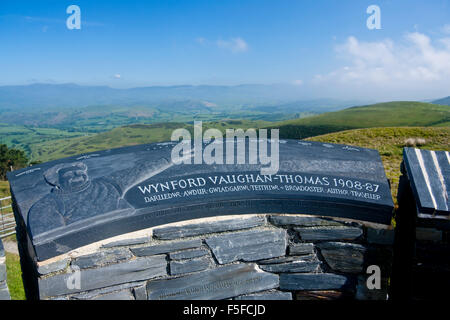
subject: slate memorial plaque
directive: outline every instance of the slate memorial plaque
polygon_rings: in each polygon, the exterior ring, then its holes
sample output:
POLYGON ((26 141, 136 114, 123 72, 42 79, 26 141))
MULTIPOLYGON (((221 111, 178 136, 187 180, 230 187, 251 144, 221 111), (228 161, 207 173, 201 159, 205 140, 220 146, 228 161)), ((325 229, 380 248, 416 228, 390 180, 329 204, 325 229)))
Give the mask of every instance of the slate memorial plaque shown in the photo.
MULTIPOLYGON (((164 224, 197 218, 235 214, 264 213, 297 213, 341 217, 390 225, 393 207, 390 189, 379 154, 376 150, 343 145, 293 140, 279 140, 279 169, 275 174, 261 174, 262 164, 205 164, 175 164, 171 159, 171 152, 177 142, 157 143, 100 151, 53 161, 8 173, 16 214, 26 228, 35 260, 42 261, 94 242, 122 234, 164 224)), ((247 138, 245 152, 246 160, 253 148, 247 138)), ((234 143, 234 158, 238 156, 237 139, 234 143)), ((222 153, 225 160, 229 148, 222 153)), ((203 142, 203 148, 209 144, 203 142)))

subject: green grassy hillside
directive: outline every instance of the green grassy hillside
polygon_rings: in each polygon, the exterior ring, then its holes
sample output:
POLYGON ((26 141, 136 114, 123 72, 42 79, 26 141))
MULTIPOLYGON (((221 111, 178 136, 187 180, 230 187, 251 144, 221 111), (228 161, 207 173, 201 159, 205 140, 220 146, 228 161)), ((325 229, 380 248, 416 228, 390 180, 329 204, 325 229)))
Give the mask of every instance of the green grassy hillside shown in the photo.
POLYGON ((5 144, 12 148, 18 148, 24 150, 27 154, 31 154, 31 146, 40 143, 60 139, 68 139, 87 135, 87 134, 79 131, 71 130, 73 131, 62 130, 55 128, 46 128, 0 123, 0 143, 5 144))
MULTIPOLYGON (((302 139, 328 133, 360 128, 382 127, 417 126, 450 126, 450 107, 446 106, 417 102, 390 102, 366 106, 349 108, 341 111, 325 113, 319 115, 277 122, 270 122, 262 120, 249 120, 242 114, 242 120, 231 120, 223 115, 222 120, 198 117, 197 121, 203 119, 205 128, 216 127, 220 129, 233 128, 280 128, 280 138, 302 139)), ((55 128, 44 128, 28 126, 10 125, 0 125, 0 143, 5 143, 10 146, 22 149, 28 154, 32 161, 46 161, 82 153, 123 146, 169 140, 173 130, 182 127, 192 130, 192 122, 186 119, 175 122, 164 121, 160 123, 144 124, 132 124, 110 130, 111 126, 104 124, 104 131, 95 133, 82 129, 72 128, 68 131, 55 128)), ((91 112, 96 113, 95 107, 91 112)), ((273 114, 274 118, 269 120, 278 119, 273 114)))
MULTIPOLYGON (((91 136, 57 140, 34 144, 31 148, 32 151, 31 156, 32 161, 48 161, 83 153, 119 147, 156 142, 163 141, 169 141, 174 130, 180 128, 185 128, 193 133, 193 125, 184 123, 160 123, 156 124, 136 124, 113 129, 113 130, 101 133, 91 136)), ((209 128, 217 128, 223 132, 228 128, 240 128, 244 129, 251 128, 257 128, 267 126, 268 122, 264 121, 234 120, 226 120, 228 121, 208 122, 203 122, 203 132, 209 128)))
MULTIPOLYGON (((217 121, 204 122, 204 129, 213 127, 223 130, 227 128, 280 128, 280 138, 303 139, 309 137, 352 129, 379 127, 448 127, 450 123, 450 107, 418 102, 390 102, 366 106, 349 108, 341 111, 327 113, 302 119, 296 119, 273 123, 262 121, 239 120, 217 121)), ((89 136, 70 138, 36 143, 31 146, 31 160, 47 161, 82 153, 124 146, 170 140, 172 131, 183 126, 192 132, 192 124, 167 122, 149 125, 137 124, 116 128, 112 130, 89 136)))
POLYGON ((290 138, 301 139, 328 133, 360 128, 418 126, 418 127, 439 126, 448 126, 450 122, 450 107, 448 106, 417 102, 390 102, 364 106, 354 107, 339 111, 326 113, 311 117, 278 122, 270 126, 272 128, 280 128, 280 137, 285 138, 290 138))
POLYGON ((392 194, 395 201, 398 186, 398 182, 400 174, 400 164, 402 160, 402 150, 406 145, 406 140, 412 138, 416 140, 420 138, 426 141, 422 144, 415 147, 426 149, 450 151, 450 127, 408 127, 400 128, 375 128, 351 130, 328 134, 305 139, 307 140, 351 145, 368 148, 377 149, 381 156, 387 177, 391 180, 392 194))

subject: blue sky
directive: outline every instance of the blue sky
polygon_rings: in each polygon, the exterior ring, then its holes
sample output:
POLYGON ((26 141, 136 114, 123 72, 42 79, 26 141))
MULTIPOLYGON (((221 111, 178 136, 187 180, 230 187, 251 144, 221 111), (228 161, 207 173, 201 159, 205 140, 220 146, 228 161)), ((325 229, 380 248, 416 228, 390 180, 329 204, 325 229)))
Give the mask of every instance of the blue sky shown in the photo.
POLYGON ((369 98, 381 93, 388 98, 429 98, 450 94, 450 0, 416 1, 397 0, 314 1, 219 0, 161 1, 42 1, 0 0, 0 85, 23 84, 37 82, 90 84, 123 87, 154 85, 200 84, 284 83, 294 84, 306 92, 342 98, 369 98), (81 8, 81 30, 69 30, 66 26, 66 8, 73 3, 81 8), (381 30, 369 30, 366 25, 368 5, 377 4, 381 10, 381 30))

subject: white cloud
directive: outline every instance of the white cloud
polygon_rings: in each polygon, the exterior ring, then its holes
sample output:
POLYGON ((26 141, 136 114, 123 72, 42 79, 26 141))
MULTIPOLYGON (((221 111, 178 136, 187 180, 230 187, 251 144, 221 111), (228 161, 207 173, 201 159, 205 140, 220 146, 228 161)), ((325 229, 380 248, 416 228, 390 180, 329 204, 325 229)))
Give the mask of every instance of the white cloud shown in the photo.
POLYGON ((442 32, 446 34, 450 34, 450 24, 447 24, 442 27, 442 32))
POLYGON ((297 86, 302 86, 304 82, 302 81, 304 80, 297 79, 299 80, 295 80, 294 79, 293 84, 297 86))
POLYGON ((113 78, 114 77, 116 79, 121 79, 121 75, 119 74, 114 74, 113 78))
POLYGON ((411 90, 419 89, 425 95, 432 92, 442 92, 442 94, 450 94, 450 38, 443 38, 433 41, 425 34, 415 32, 406 34, 403 42, 398 44, 389 39, 376 42, 363 42, 352 36, 348 38, 346 42, 336 47, 337 55, 348 62, 343 66, 326 74, 316 75, 313 81, 317 84, 333 84, 352 89, 359 88, 377 88, 394 91, 411 90))
POLYGON ((229 50, 234 53, 246 52, 248 49, 248 44, 242 38, 238 37, 237 38, 233 38, 229 40, 218 40, 216 43, 219 48, 221 48, 229 50))

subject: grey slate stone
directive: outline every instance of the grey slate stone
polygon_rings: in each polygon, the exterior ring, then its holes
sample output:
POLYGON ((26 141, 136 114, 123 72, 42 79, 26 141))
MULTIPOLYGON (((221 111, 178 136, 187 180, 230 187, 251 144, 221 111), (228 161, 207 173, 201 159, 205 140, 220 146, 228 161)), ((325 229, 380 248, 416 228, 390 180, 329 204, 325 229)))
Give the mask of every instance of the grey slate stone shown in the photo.
POLYGON ((317 227, 297 228, 293 229, 300 234, 301 239, 307 241, 332 240, 353 240, 359 238, 363 233, 362 229, 357 227, 345 227, 347 226, 339 227, 335 227, 331 226, 329 227, 317 227))
POLYGON ((260 265, 261 269, 268 272, 279 273, 296 273, 311 272, 315 272, 320 271, 320 267, 321 263, 318 261, 294 261, 296 262, 291 262, 278 264, 274 264, 260 265))
POLYGON ((346 276, 329 273, 319 273, 315 274, 309 273, 281 273, 280 276, 280 290, 328 290, 343 289, 348 287, 351 283, 350 279, 346 276))
POLYGON ((204 248, 198 248, 200 249, 186 250, 185 250, 178 252, 169 253, 169 255, 170 259, 175 260, 179 260, 195 258, 200 257, 207 255, 209 255, 210 251, 208 249, 204 248))
POLYGON ((276 230, 256 230, 244 231, 213 237, 206 239, 206 243, 211 249, 218 262, 224 264, 240 260, 245 261, 252 261, 277 257, 284 255, 286 251, 286 230, 282 229, 278 229, 276 230))
POLYGON ((149 238, 147 237, 144 237, 140 238, 128 239, 116 241, 102 245, 103 248, 109 248, 123 246, 128 246, 132 245, 143 244, 149 242, 149 238))
POLYGON ((276 290, 276 291, 263 292, 244 295, 235 298, 235 300, 292 300, 292 293, 290 292, 284 292, 276 290))
POLYGON ((55 301, 60 301, 71 300, 66 296, 63 296, 59 297, 54 297, 46 299, 46 300, 55 301))
POLYGON ((294 255, 313 254, 314 252, 314 244, 310 243, 297 243, 289 245, 288 254, 290 255, 294 255))
POLYGON ((243 218, 238 218, 220 221, 215 221, 192 224, 181 226, 175 226, 158 228, 153 231, 153 236, 158 239, 169 240, 180 238, 212 233, 228 231, 242 230, 264 225, 266 221, 265 217, 261 216, 253 216, 255 217, 243 218))
POLYGON ((40 275, 44 275, 55 272, 63 270, 67 267, 70 259, 69 258, 65 258, 58 261, 44 265, 40 266, 37 266, 37 270, 40 275))
POLYGON ((269 221, 273 224, 279 226, 286 226, 290 225, 297 226, 309 227, 314 226, 342 226, 344 223, 339 222, 326 218, 311 217, 307 216, 283 215, 273 215, 269 217, 269 221))
POLYGON ((0 283, 4 281, 6 281, 7 277, 6 272, 6 265, 4 264, 0 264, 0 283))
POLYGON ((82 269, 87 268, 119 262, 130 259, 133 255, 131 253, 128 248, 118 248, 111 250, 105 251, 101 251, 91 254, 75 258, 71 263, 71 265, 75 265, 82 269))
POLYGON ((129 289, 128 290, 124 290, 116 292, 109 293, 101 296, 96 297, 92 300, 134 300, 134 298, 129 289))
POLYGON ((0 300, 9 300, 11 299, 9 291, 7 287, 6 286, 2 288, 0 288, 0 300))
POLYGON ((147 256, 161 254, 184 249, 197 248, 202 246, 202 242, 199 238, 194 240, 191 240, 172 242, 151 245, 146 247, 138 248, 131 248, 132 253, 137 256, 147 256))
POLYGON ((144 281, 141 281, 137 282, 131 282, 112 286, 94 290, 92 290, 78 294, 73 295, 69 298, 76 300, 90 300, 98 296, 124 290, 125 289, 133 289, 133 288, 145 286, 145 282, 144 281))
POLYGON ((342 272, 351 273, 356 273, 361 272, 363 268, 364 260, 365 253, 367 249, 363 246, 358 244, 351 243, 333 242, 325 242, 317 244, 317 245, 320 250, 322 255, 327 263, 333 270, 342 272))
POLYGON ((135 300, 147 300, 147 292, 145 284, 144 286, 141 286, 133 288, 132 290, 135 300))
POLYGON ((0 300, 9 300, 11 299, 7 284, 6 261, 4 248, 1 239, 0 240, 0 300))
POLYGON ((297 256, 284 256, 275 258, 260 260, 256 262, 261 265, 270 264, 275 264, 291 262, 308 261, 318 261, 317 257, 314 253, 309 255, 297 256))
POLYGON ((175 261, 171 261, 170 264, 170 274, 173 275, 177 275, 185 273, 189 273, 193 272, 200 271, 207 269, 211 264, 211 259, 208 257, 201 257, 203 258, 185 260, 175 261))
POLYGON ((377 229, 368 227, 367 230, 367 240, 368 242, 373 244, 388 245, 393 245, 394 242, 395 232, 393 229, 377 229))
POLYGON ((148 296, 149 300, 160 300, 164 299, 181 300, 194 299, 192 300, 207 299, 225 299, 254 292, 273 289, 279 287, 279 279, 277 275, 257 270, 256 264, 233 264, 195 273, 180 278, 170 279, 156 280, 148 282, 147 287, 148 296))
POLYGON ((126 262, 114 264, 100 268, 92 269, 87 269, 81 270, 79 274, 81 287, 79 288, 68 289, 67 283, 71 283, 70 281, 77 273, 61 274, 39 280, 39 289, 40 297, 42 298, 92 290, 125 283, 145 280, 160 276, 167 276, 167 264, 165 255, 148 258, 139 258, 126 262))

